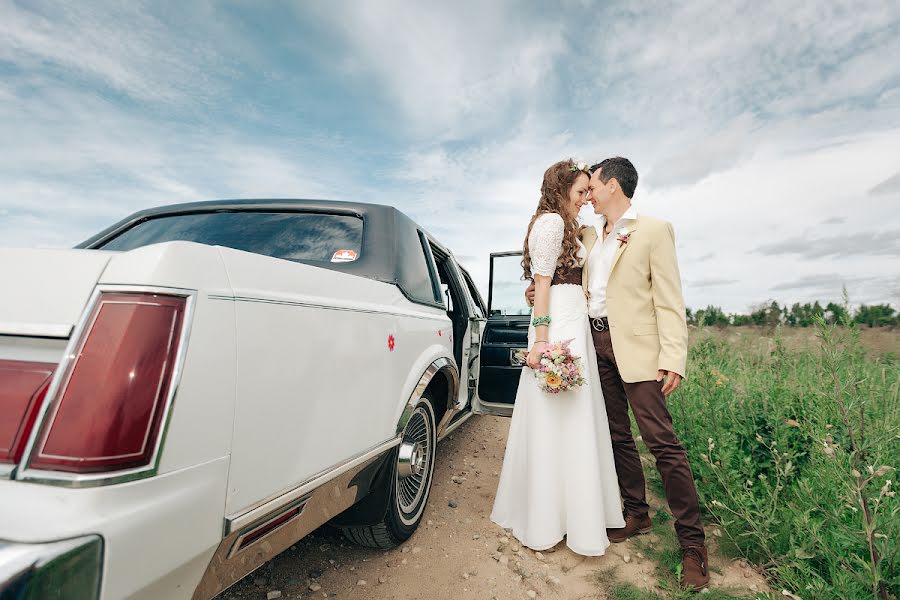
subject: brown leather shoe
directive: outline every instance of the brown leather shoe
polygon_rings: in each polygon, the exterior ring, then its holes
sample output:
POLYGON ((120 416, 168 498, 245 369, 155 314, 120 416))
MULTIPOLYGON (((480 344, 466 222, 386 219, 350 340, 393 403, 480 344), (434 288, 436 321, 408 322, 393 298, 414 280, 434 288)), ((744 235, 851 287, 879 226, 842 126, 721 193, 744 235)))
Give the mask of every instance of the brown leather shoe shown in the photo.
POLYGON ((648 514, 640 517, 632 515, 626 515, 625 519, 626 523, 624 528, 607 529, 607 535, 610 542, 617 543, 623 542, 636 535, 643 534, 650 532, 652 528, 652 521, 648 514))
POLYGON ((689 546, 682 548, 683 561, 682 559, 682 579, 681 584, 682 588, 688 591, 698 591, 708 587, 710 579, 709 575, 707 549, 703 546, 689 546))

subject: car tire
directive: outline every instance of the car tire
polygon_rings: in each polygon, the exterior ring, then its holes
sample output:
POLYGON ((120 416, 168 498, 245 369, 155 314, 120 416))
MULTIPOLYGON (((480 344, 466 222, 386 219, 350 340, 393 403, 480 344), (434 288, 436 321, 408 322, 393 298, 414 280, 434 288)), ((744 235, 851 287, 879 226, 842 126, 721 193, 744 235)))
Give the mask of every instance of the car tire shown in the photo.
POLYGON ((436 448, 436 422, 433 402, 427 391, 418 401, 404 429, 400 446, 393 451, 392 472, 387 484, 391 486, 387 509, 381 521, 371 526, 341 527, 346 538, 360 545, 381 549, 393 548, 404 542, 414 533, 422 519, 432 483, 436 448))

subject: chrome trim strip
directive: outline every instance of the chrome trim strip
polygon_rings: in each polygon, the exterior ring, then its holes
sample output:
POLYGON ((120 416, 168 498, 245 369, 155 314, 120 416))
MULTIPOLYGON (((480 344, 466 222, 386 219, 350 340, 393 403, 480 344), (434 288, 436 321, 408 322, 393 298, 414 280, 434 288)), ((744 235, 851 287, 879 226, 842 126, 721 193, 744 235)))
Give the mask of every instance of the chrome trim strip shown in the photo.
POLYGON ((0 322, 0 335, 7 336, 36 337, 65 339, 69 338, 74 328, 72 324, 49 324, 29 323, 7 322, 0 322))
POLYGON ((523 367, 526 363, 516 358, 516 353, 523 351, 527 352, 528 348, 519 347, 514 348, 509 348, 509 366, 518 367, 523 367))
POLYGON ((237 554, 245 551, 288 524, 299 518, 303 515, 305 508, 312 496, 310 493, 296 501, 288 504, 265 520, 252 528, 247 529, 236 538, 229 551, 227 558, 231 559, 237 554), (298 513, 258 539, 252 542, 246 546, 242 547, 244 540, 251 535, 280 518, 287 513, 295 509, 299 509, 298 513))
POLYGON ((218 294, 209 294, 208 298, 212 300, 222 300, 226 301, 259 303, 303 307, 342 312, 350 312, 366 314, 374 314, 404 317, 427 320, 447 321, 446 313, 425 314, 421 313, 391 311, 327 304, 281 299, 244 296, 230 296, 218 294))
MULTIPOLYGON (((292 545, 366 496, 371 490, 364 482, 369 478, 358 479, 359 474, 368 468, 378 464, 379 455, 370 453, 368 457, 338 476, 326 481, 310 492, 308 501, 302 513, 259 539, 265 543, 254 543, 246 547, 247 551, 231 552, 237 538, 245 532, 246 528, 236 530, 224 537, 217 548, 208 566, 192 596, 192 600, 209 600, 292 545)), ((386 452, 390 452, 392 445, 386 444, 387 448, 386 452)), ((275 514, 284 514, 284 507, 275 514)), ((260 523, 256 520, 250 527, 260 523)))
POLYGON ((470 410, 467 414, 451 424, 446 428, 442 435, 438 437, 438 441, 440 441, 450 434, 466 421, 473 416, 474 413, 470 410))
POLYGON ((76 488, 102 486, 131 481, 155 475, 158 471, 161 456, 172 413, 172 409, 183 372, 184 362, 189 345, 189 341, 197 299, 197 290, 150 286, 97 284, 68 343, 62 359, 55 372, 43 404, 31 432, 23 455, 22 466, 16 473, 15 479, 76 488), (164 411, 153 456, 146 467, 96 474, 80 474, 32 469, 28 467, 35 452, 38 434, 43 428, 50 408, 56 405, 59 392, 70 375, 72 365, 84 340, 92 316, 104 292, 113 293, 151 293, 184 297, 186 301, 179 346, 176 352, 169 390, 165 400, 164 411))
POLYGON ((439 441, 447 435, 447 429, 451 422, 460 411, 455 405, 447 409, 440 421, 436 424, 437 440, 439 441))
MULTIPOLYGON (((449 373, 451 377, 447 402, 447 409, 444 417, 438 425, 445 426, 447 420, 446 416, 458 410, 459 373, 455 364, 450 358, 443 357, 434 361, 428 366, 415 387, 402 411, 397 424, 396 433, 401 435, 414 411, 416 405, 427 387, 436 374, 442 371, 449 373)), ((436 431, 440 438, 441 432, 440 426, 436 431)))
POLYGON ((365 462, 392 449, 400 444, 402 438, 398 436, 375 446, 363 452, 348 460, 328 468, 322 471, 296 486, 255 504, 250 508, 240 513, 225 518, 225 532, 226 536, 253 523, 336 478, 365 462))

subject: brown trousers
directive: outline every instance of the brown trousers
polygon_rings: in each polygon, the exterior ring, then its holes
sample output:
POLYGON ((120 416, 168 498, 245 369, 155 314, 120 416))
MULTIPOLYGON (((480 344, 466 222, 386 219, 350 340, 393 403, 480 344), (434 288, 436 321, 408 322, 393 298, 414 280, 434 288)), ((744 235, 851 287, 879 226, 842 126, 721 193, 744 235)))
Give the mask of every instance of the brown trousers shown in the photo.
POLYGON ((631 430, 628 409, 630 405, 643 440, 656 461, 662 480, 668 504, 675 519, 675 528, 681 547, 704 545, 705 535, 701 520, 699 502, 692 473, 684 448, 674 433, 671 416, 667 408, 661 382, 651 381, 627 383, 622 380, 616 363, 609 331, 597 331, 592 328, 592 332, 609 423, 615 463, 625 514, 641 517, 648 514, 649 507, 646 501, 645 482, 640 459, 631 430))

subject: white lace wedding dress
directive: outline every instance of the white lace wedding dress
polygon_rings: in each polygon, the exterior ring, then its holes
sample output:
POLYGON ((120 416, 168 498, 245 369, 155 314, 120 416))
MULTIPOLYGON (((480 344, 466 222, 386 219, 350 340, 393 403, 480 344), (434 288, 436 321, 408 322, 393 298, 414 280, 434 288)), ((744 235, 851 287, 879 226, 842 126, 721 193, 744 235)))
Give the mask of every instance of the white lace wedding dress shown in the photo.
MULTIPOLYGON (((609 544, 605 529, 624 527, 611 441, 587 311, 587 301, 581 285, 581 268, 571 270, 557 269, 563 238, 563 220, 557 213, 548 213, 536 219, 528 239, 532 271, 536 274, 554 277, 550 293, 550 315, 549 338, 551 342, 573 339, 570 346, 572 353, 582 357, 586 384, 558 395, 542 392, 530 368, 524 367, 520 380, 491 520, 509 530, 524 545, 537 551, 554 547, 565 535, 567 546, 576 553, 589 556, 603 555, 609 544)), ((535 330, 531 325, 528 335, 529 349, 535 343, 535 330)), ((585 253, 582 245, 578 256, 583 262, 585 253)))

